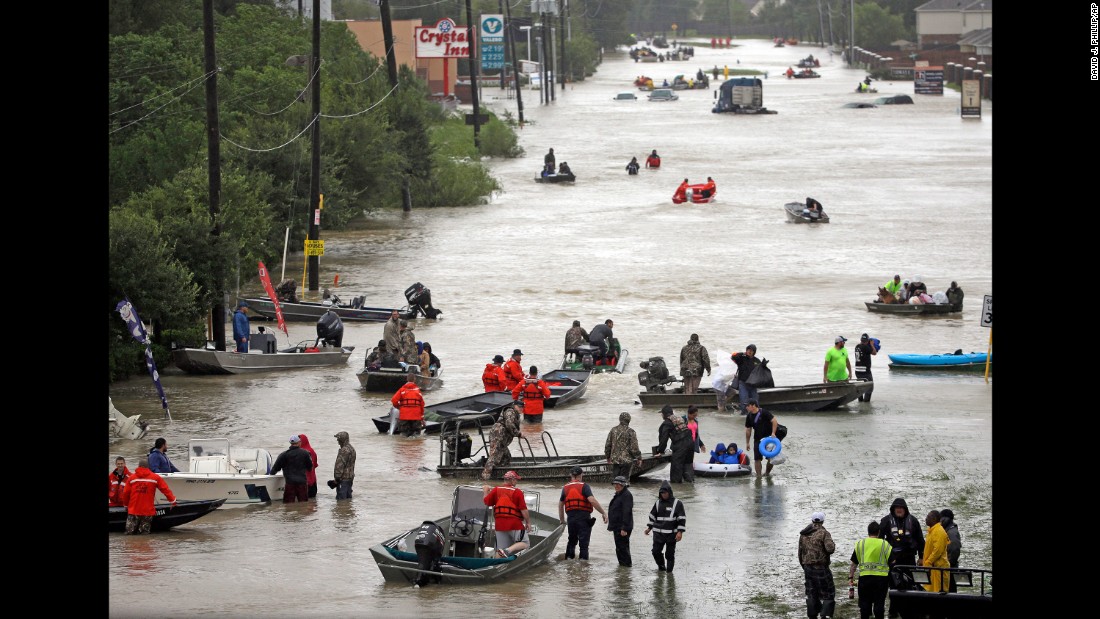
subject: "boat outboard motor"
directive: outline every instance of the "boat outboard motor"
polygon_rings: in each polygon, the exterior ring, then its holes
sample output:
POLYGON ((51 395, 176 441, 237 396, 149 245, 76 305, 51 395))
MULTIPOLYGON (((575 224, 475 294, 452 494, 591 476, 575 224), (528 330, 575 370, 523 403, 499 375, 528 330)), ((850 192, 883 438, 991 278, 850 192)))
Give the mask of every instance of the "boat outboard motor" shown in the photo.
POLYGON ((406 289, 405 293, 405 297, 413 310, 414 317, 417 310, 429 319, 435 319, 443 312, 431 306, 431 299, 430 290, 418 282, 406 289))
POLYGON ((328 346, 341 347, 344 328, 341 320, 337 314, 331 310, 327 310, 319 319, 316 326, 318 343, 322 342, 328 346))
POLYGON ((666 364, 663 357, 652 357, 647 361, 643 361, 638 364, 645 370, 638 374, 638 380, 639 384, 645 387, 647 392, 664 392, 666 384, 672 383, 677 381, 676 377, 670 375, 666 364))

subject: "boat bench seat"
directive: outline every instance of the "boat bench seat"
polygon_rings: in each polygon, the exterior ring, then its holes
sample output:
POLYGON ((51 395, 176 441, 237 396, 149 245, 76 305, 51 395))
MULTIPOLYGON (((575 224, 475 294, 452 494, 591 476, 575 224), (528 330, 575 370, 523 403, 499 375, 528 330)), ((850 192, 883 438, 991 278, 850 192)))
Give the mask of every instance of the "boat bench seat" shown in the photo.
POLYGON ((227 462, 224 456, 197 456, 190 459, 190 472, 195 473, 218 474, 229 473, 227 466, 227 462))
POLYGON ((269 474, 273 462, 269 452, 261 448, 230 448, 230 461, 239 472, 250 472, 260 474, 269 474))

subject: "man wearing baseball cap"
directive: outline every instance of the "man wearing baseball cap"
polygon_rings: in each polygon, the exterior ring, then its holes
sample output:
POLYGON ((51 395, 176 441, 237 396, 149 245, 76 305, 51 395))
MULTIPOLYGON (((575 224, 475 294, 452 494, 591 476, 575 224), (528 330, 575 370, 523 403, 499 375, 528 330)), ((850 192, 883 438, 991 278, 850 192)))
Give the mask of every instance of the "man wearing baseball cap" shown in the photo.
POLYGON ((503 369, 505 377, 504 389, 511 391, 519 384, 523 382, 525 378, 525 374, 521 365, 523 353, 518 347, 513 352, 511 358, 503 365, 503 369))
POLYGON ((249 344, 250 333, 250 323, 247 315, 248 305, 247 301, 241 300, 238 305, 233 317, 233 335, 236 346, 236 352, 241 353, 247 353, 249 344))
MULTIPOLYGON (((871 357, 877 355, 878 350, 875 342, 867 333, 863 333, 860 339, 860 343, 854 346, 855 358, 855 376, 857 380, 866 381, 873 381, 871 369, 872 361, 871 357)), ((858 400, 869 402, 874 386, 858 396, 858 400)))
POLYGON ((504 362, 503 356, 498 354, 494 356, 491 363, 486 364, 482 377, 485 392, 504 391, 507 378, 502 366, 504 362))
POLYGON ((628 488, 629 482, 627 476, 619 475, 613 479, 614 494, 609 503, 607 530, 611 532, 613 536, 618 564, 623 567, 632 567, 632 562, 630 551, 630 537, 633 527, 633 499, 632 494, 628 488))
POLYGON ((838 335, 834 341, 834 346, 827 351, 823 368, 823 382, 846 382, 851 374, 851 364, 848 356, 848 352, 845 347, 846 337, 838 335))
POLYGON ((483 485, 483 500, 485 504, 494 508, 497 549, 497 558, 509 557, 529 546, 527 533, 531 528, 530 517, 524 494, 515 484, 522 478, 514 471, 510 470, 503 475, 504 484, 491 489, 487 484, 483 485))
POLYGON ((824 527, 825 513, 818 511, 811 514, 811 523, 800 531, 798 546, 798 558, 804 573, 808 617, 816 617, 829 618, 833 617, 835 610, 835 589, 832 574, 829 568, 831 554, 835 551, 835 544, 830 534, 824 527))
POLYGON ((284 503, 303 502, 308 502, 308 491, 307 472, 313 469, 313 462, 309 452, 301 448, 301 441, 299 435, 292 435, 289 440, 291 446, 277 457, 271 469, 271 475, 277 474, 282 471, 285 479, 284 494, 283 499, 284 503))
POLYGON ((580 560, 588 560, 589 556, 588 550, 592 527, 596 519, 590 515, 594 508, 602 515, 604 524, 608 523, 608 516, 593 494, 589 485, 582 480, 583 470, 580 466, 574 466, 571 470, 571 480, 564 485, 559 499, 559 521, 568 526, 568 536, 565 559, 575 559, 575 549, 579 543, 580 548, 579 555, 580 560))

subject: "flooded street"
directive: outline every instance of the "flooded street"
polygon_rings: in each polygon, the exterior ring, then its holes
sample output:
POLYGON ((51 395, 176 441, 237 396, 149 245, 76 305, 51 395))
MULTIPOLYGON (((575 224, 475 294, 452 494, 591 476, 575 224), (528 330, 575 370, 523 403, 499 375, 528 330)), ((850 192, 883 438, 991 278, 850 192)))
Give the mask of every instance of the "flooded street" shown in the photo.
MULTIPOLYGON (((538 105, 538 91, 523 90, 526 125, 519 133, 526 157, 488 163, 504 189, 483 206, 416 210, 377 214, 352 231, 326 231, 320 281, 339 279, 339 296, 365 295, 367 306, 404 305, 403 290, 416 281, 428 287, 442 320, 415 322, 416 339, 430 342, 442 362, 445 386, 424 396, 429 404, 481 392, 481 371, 494 355, 523 349, 523 364, 546 372, 561 363, 564 334, 575 318, 588 330, 608 318, 629 357, 624 374, 594 374, 583 399, 547 413, 541 426, 523 428, 539 452, 538 431, 549 431, 560 453, 598 453, 621 411, 631 412, 643 451, 657 442, 659 412, 637 404, 639 361, 661 355, 677 375, 679 350, 695 332, 712 357, 756 343, 780 386, 819 382, 825 354, 838 334, 849 338, 849 352, 864 331, 881 340, 872 401, 821 413, 776 413, 790 431, 782 446, 789 459, 767 479, 703 479, 674 486, 688 513, 674 576, 657 573, 643 525, 667 467, 634 484, 633 569, 617 568, 611 534, 596 525, 588 564, 552 560, 510 581, 485 586, 413 587, 385 583, 367 548, 397 533, 448 514, 455 481, 439 479, 439 437, 400 438, 379 434, 369 419, 389 411, 388 395, 363 393, 355 374, 382 333, 382 325, 345 323, 344 344, 357 346, 347 367, 240 376, 188 376, 164 367, 162 379, 174 420, 165 421, 148 375, 110 387, 116 408, 152 422, 148 436, 139 442, 110 437, 105 470, 122 454, 132 469, 158 436, 167 438, 171 460, 184 469, 189 438, 228 437, 234 446, 265 448, 277 457, 291 434, 307 433, 318 454, 320 490, 316 503, 225 509, 167 533, 144 536, 109 535, 110 617, 271 617, 308 616, 449 617, 479 614, 533 617, 699 617, 719 614, 748 619, 805 618, 802 572, 797 561, 797 534, 820 509, 837 546, 833 561, 838 617, 858 617, 856 603, 844 597, 848 559, 870 520, 882 518, 895 497, 903 497, 921 522, 930 509, 953 508, 963 541, 961 566, 992 569, 992 385, 979 374, 911 375, 888 370, 888 354, 986 351, 991 333, 979 324, 983 294, 992 294, 992 108, 985 100, 982 121, 959 119, 959 95, 913 96, 911 82, 877 82, 878 95, 852 92, 864 75, 817 47, 774 48, 769 41, 745 41, 731 50, 697 47, 694 61, 636 64, 623 51, 609 52, 595 75, 560 92, 552 105, 538 105), (680 91, 678 102, 612 101, 642 73, 659 81, 715 67, 766 69, 763 104, 777 115, 711 114, 715 89, 680 91), (863 306, 893 274, 921 277, 932 293, 956 280, 966 293, 964 312, 946 318, 873 315, 863 306), (337 503, 324 481, 331 478, 339 431, 348 431, 358 456, 353 500, 337 503), (786 223, 782 204, 809 196, 820 200, 833 223, 809 226, 786 223), (710 175, 718 185, 715 203, 673 205, 670 197, 683 178, 702 183, 710 175), (578 176, 575 186, 534 183, 548 148, 578 176), (786 80, 780 74, 810 52, 821 57, 820 79, 786 80), (911 94, 916 104, 852 110, 842 104, 898 93, 911 94), (628 177, 624 167, 656 148, 663 166, 628 177)), ((710 410, 699 414, 705 445, 744 441, 743 416, 710 410)), ((541 512, 556 514, 560 484, 518 484, 541 494, 541 512)), ((487 87, 483 102, 499 114, 516 111, 515 100, 487 87)), ((292 323, 279 346, 315 338, 314 324, 292 323)), ((254 264, 240 265, 243 293, 260 293, 254 264)), ((301 280, 302 257, 289 258, 285 276, 301 280)), ((596 498, 607 506, 611 484, 593 483, 596 498)), ((268 262, 276 282, 282 267, 268 262)))

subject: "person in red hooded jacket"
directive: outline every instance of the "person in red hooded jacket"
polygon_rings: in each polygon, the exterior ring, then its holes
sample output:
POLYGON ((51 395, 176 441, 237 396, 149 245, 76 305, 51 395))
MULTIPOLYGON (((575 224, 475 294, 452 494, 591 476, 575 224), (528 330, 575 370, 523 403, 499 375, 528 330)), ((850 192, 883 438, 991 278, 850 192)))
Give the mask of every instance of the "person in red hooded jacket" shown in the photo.
POLYGON ((140 458, 137 469, 128 479, 121 496, 123 504, 127 506, 127 518, 124 532, 129 535, 150 533, 152 520, 156 513, 155 499, 158 489, 175 507, 177 499, 168 485, 161 476, 150 470, 148 456, 140 458))
POLYGON ((391 399, 391 404, 399 410, 399 421, 394 429, 394 433, 403 433, 406 437, 419 434, 424 425, 424 413, 425 407, 423 397, 419 387, 415 381, 417 372, 410 372, 408 376, 408 382, 399 389, 391 399))
POLYGON ((523 354, 520 349, 515 348, 510 359, 504 364, 503 368, 506 380, 505 389, 511 391, 515 388, 517 384, 521 384, 524 381, 525 377, 521 363, 523 354))
POLYGON ((514 400, 518 400, 522 397, 524 404, 523 416, 524 420, 533 423, 538 423, 542 421, 545 400, 551 396, 551 391, 547 383, 539 378, 537 366, 532 365, 529 369, 529 373, 527 377, 513 388, 511 393, 514 400))
POLYGON ((121 506, 125 505, 121 497, 126 486, 127 478, 131 476, 131 472, 126 466, 124 457, 118 456, 115 460, 115 468, 109 474, 109 506, 121 506))
POLYGON ((301 448, 307 451, 310 455, 312 460, 313 466, 307 473, 308 498, 313 499, 317 496, 317 481, 316 470, 318 466, 318 458, 315 451, 311 446, 308 437, 304 434, 298 433, 301 440, 301 448))

